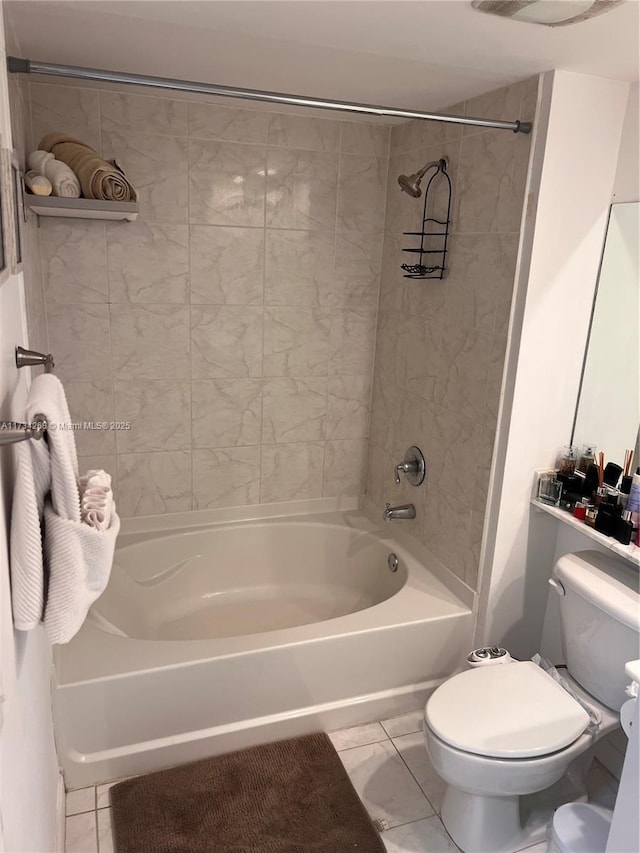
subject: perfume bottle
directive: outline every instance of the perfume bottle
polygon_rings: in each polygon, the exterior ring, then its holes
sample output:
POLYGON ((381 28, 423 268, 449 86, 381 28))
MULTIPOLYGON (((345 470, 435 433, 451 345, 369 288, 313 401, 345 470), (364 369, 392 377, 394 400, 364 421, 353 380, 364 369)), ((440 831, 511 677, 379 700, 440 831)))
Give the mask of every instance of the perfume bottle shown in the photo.
POLYGON ((578 470, 586 474, 587 471, 590 465, 595 464, 595 460, 596 444, 584 444, 578 465, 578 470))
POLYGON ((574 474, 576 467, 576 449, 571 445, 565 445, 562 453, 558 461, 559 474, 566 476, 571 476, 574 474))

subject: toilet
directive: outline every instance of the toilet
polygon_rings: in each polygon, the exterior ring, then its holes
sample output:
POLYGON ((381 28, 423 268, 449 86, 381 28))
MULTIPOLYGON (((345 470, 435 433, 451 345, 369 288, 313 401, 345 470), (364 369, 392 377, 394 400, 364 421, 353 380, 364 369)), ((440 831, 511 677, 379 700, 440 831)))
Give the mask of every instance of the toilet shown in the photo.
POLYGON ((605 553, 585 551, 563 556, 555 565, 550 583, 559 597, 562 641, 567 668, 559 671, 567 684, 591 711, 592 715, 549 674, 530 660, 474 668, 451 677, 435 690, 425 707, 424 728, 427 749, 434 768, 447 784, 442 806, 442 821, 456 844, 466 853, 511 853, 544 840, 554 809, 569 801, 586 800, 585 779, 597 741, 619 727, 619 710, 626 698, 625 662, 637 659, 640 634, 640 597, 638 593, 638 571, 605 553))

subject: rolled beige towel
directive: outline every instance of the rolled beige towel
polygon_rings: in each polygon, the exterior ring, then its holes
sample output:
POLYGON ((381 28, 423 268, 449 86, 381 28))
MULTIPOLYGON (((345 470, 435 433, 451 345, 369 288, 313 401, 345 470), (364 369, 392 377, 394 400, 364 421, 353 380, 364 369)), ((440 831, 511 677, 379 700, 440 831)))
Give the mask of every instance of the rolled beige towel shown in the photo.
POLYGON ((49 196, 52 192, 52 184, 48 178, 34 170, 30 170, 25 175, 25 184, 33 194, 41 196, 49 196))
POLYGON ((41 150, 37 150, 29 153, 27 160, 28 169, 43 175, 45 174, 44 164, 49 160, 54 159, 54 155, 47 151, 41 150))
POLYGON ((80 183, 76 175, 68 165, 56 159, 49 160, 44 163, 44 173, 51 183, 53 188, 53 194, 58 197, 75 198, 79 198, 81 194, 81 188, 80 183))
POLYGON ((42 139, 39 148, 54 154, 56 159, 66 163, 78 177, 84 197, 112 201, 130 201, 135 199, 135 191, 121 171, 114 165, 104 160, 91 148, 79 140, 61 133, 52 133, 42 139))

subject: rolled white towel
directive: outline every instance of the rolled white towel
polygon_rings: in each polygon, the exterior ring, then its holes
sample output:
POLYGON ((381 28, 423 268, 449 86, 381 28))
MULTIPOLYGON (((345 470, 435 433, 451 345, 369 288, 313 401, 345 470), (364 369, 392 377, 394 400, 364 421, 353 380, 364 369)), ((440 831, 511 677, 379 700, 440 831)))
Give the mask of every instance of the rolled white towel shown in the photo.
POLYGON ((29 170, 25 176, 25 184, 30 189, 33 194, 41 196, 49 196, 52 192, 52 185, 48 178, 34 170, 29 170))
POLYGON ((28 155, 27 159, 27 163, 29 170, 33 170, 42 175, 45 175, 45 169, 44 167, 46 162, 54 159, 54 155, 50 152, 42 150, 35 150, 28 155))
POLYGON ((89 488, 102 487, 109 489, 111 488, 112 480, 111 475, 107 472, 101 469, 89 469, 84 475, 80 476, 79 483, 81 491, 89 488))
POLYGON ((115 505, 111 485, 111 476, 106 472, 100 469, 90 469, 87 473, 79 478, 79 482, 81 501, 81 518, 83 522, 101 531, 107 531, 111 526, 115 513, 115 505))
POLYGON ((71 169, 64 162, 53 159, 45 161, 44 168, 45 176, 51 181, 54 195, 59 197, 76 198, 80 197, 81 193, 80 184, 77 177, 71 169))

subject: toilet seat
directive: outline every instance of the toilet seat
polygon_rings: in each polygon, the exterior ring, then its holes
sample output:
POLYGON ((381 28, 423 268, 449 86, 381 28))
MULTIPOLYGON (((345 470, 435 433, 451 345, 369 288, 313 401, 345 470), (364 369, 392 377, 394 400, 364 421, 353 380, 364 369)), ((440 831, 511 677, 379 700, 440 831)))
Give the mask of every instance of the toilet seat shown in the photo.
POLYGON ((585 730, 589 722, 589 714, 558 683, 533 662, 525 661, 501 665, 475 668, 450 678, 433 693, 425 707, 425 721, 436 736, 451 746, 466 752, 489 757, 518 759, 544 756, 562 749, 575 741, 585 730))

